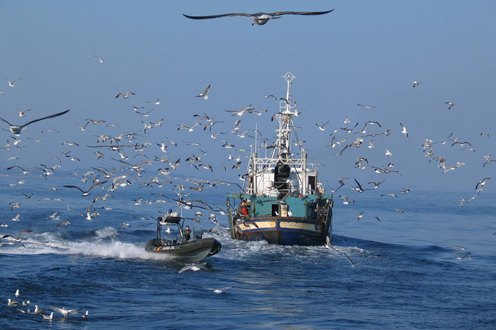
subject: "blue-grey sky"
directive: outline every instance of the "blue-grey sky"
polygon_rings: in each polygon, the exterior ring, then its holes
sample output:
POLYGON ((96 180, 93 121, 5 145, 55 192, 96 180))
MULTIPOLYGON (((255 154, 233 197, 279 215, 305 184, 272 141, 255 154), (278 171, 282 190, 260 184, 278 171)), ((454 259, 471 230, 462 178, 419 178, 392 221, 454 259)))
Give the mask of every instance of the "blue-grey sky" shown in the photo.
MULTIPOLYGON (((139 163, 157 156, 183 160, 182 171, 198 176, 234 180, 245 171, 248 153, 237 148, 249 149, 255 141, 237 136, 246 130, 253 131, 256 124, 265 137, 273 137, 274 124, 269 117, 278 110, 278 104, 264 95, 284 96, 285 86, 282 75, 289 71, 294 73, 293 96, 301 113, 296 122, 312 162, 320 164, 320 177, 327 187, 335 187, 340 177, 356 178, 362 182, 386 180, 385 187, 465 191, 470 195, 479 179, 494 176, 496 161, 484 166, 485 156, 494 154, 495 116, 493 97, 496 82, 495 1, 252 1, 4 1, 0 3, 0 28, 3 32, 0 50, 0 117, 20 124, 39 117, 69 109, 69 113, 61 117, 32 124, 23 131, 17 149, 5 123, 0 123, 1 159, 3 166, 18 165, 34 168, 41 164, 52 165, 60 162, 65 170, 119 166, 117 153, 88 147, 97 144, 97 137, 103 133, 113 137, 126 133, 140 133, 132 143, 152 143, 141 152, 129 152, 128 163, 139 163), (201 15, 234 12, 267 12, 283 10, 317 11, 335 9, 332 13, 321 16, 286 16, 262 26, 252 26, 249 17, 230 17, 198 21, 185 18, 182 14, 201 15), (351 147, 338 156, 343 147, 363 135, 358 132, 368 120, 379 122, 382 127, 369 126, 366 133, 378 133, 390 129, 390 136, 364 137, 361 148, 351 147), (244 115, 239 133, 230 133, 236 119, 227 110, 242 108, 249 105, 268 112, 260 116, 244 115), (219 121, 210 132, 199 125, 191 132, 177 129, 179 124, 192 125, 204 113, 219 121), (201 163, 213 165, 214 173, 202 168, 197 170, 184 162, 191 155, 201 155, 201 163), (426 137, 440 143, 452 133, 450 141, 433 145, 433 157, 426 157, 422 147, 426 137), (376 174, 371 166, 383 167, 394 163, 394 174, 376 174), (194 97, 210 83, 209 100, 194 97), (369 165, 364 169, 356 168, 355 161, 360 157, 366 157, 369 165), (457 166, 444 174, 436 157, 444 157, 446 168, 457 166), (135 92, 129 99, 114 98, 118 92, 135 92), (86 119, 105 120, 103 124, 91 124, 83 131, 86 119), (234 158, 240 156, 243 162, 239 170, 233 170, 234 158), (144 130, 144 123, 158 123, 163 118, 163 125, 144 130), (139 107, 142 113, 152 110, 147 117, 134 112, 133 106, 139 107), (332 149, 330 135, 336 129, 334 142, 341 142, 332 149), (156 144, 163 142, 169 146, 164 154, 156 144), (358 125, 351 134, 340 128, 358 125), (96 159, 96 149, 105 153, 104 159, 96 159), (237 147, 228 150, 222 146, 227 141, 237 147), (408 128, 408 137, 401 133, 401 123, 408 128), (324 132, 316 126, 330 120, 324 132), (20 119, 18 111, 27 110, 26 115, 20 119), (449 110, 446 101, 454 101, 454 106, 449 110), (176 140, 178 147, 173 146, 168 139, 176 140), (421 83, 413 89, 413 80, 421 83), (369 109, 356 104, 375 106, 369 109), (161 104, 150 102, 159 98, 161 104), (386 149, 393 154, 385 157, 386 149), (210 133, 218 133, 215 140, 210 133)), ((489 181, 485 189, 494 192, 496 185, 489 181)), ((156 161, 155 167, 167 166, 156 161)))

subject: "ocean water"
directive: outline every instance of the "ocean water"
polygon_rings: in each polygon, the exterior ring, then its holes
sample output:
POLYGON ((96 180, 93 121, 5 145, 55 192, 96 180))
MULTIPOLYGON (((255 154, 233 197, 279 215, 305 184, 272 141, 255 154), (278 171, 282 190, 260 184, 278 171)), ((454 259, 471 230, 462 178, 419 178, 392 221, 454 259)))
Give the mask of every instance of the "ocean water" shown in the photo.
MULTIPOLYGON (((392 197, 367 192, 357 196, 356 203, 344 206, 337 197, 334 212, 334 246, 294 247, 269 245, 264 242, 244 242, 232 240, 223 226, 228 221, 218 213, 219 226, 210 221, 205 210, 200 223, 194 222, 196 231, 202 229, 222 243, 222 250, 216 255, 206 259, 205 270, 179 272, 184 264, 145 252, 144 243, 155 236, 155 219, 158 214, 174 206, 174 201, 157 195, 158 190, 168 196, 175 196, 170 187, 145 190, 141 187, 128 187, 105 202, 99 201, 93 206, 100 214, 89 222, 83 215, 97 191, 86 197, 71 189, 49 189, 42 179, 13 186, 16 177, 2 176, 0 181, 0 235, 21 236, 20 243, 2 239, 0 250, 0 329, 134 329, 138 328, 169 329, 203 327, 221 329, 496 329, 496 250, 495 195, 482 193, 477 199, 460 207, 459 200, 467 194, 450 192, 412 192, 392 197), (57 311, 51 321, 33 313, 36 304, 48 315, 52 306, 80 310, 64 319, 57 311), (21 204, 19 208, 10 208, 12 200, 21 204), (52 220, 49 216, 57 211, 60 219, 52 220), (17 306, 8 306, 9 297, 17 302, 17 306), (60 226, 61 220, 70 220, 70 225, 60 226), (19 221, 10 220, 19 212, 19 221), (81 318, 86 310, 89 318, 81 318), (356 220, 361 211, 364 217, 356 220)), ((198 193, 189 196, 222 207, 226 197, 224 189, 213 190, 207 194, 198 193)), ((61 188, 62 180, 49 185, 61 188)))

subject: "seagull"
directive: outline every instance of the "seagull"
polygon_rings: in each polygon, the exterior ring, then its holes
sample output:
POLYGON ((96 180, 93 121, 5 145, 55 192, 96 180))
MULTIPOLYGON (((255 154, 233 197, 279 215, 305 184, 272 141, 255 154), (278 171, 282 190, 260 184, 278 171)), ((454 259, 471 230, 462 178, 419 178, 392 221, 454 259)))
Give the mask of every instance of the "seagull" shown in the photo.
POLYGON ((483 167, 484 167, 492 162, 496 162, 496 160, 495 159, 491 159, 491 155, 484 155, 485 163, 484 161, 483 167))
POLYGON ((93 55, 101 65, 102 64, 104 63, 104 59, 103 59, 100 57, 96 55, 93 55))
POLYGON ((373 189, 378 189, 380 185, 381 184, 386 180, 381 180, 383 181, 376 182, 372 181, 367 183, 373 185, 373 189))
POLYGON ((213 291, 213 293, 218 294, 220 294, 227 290, 231 288, 232 287, 226 287, 222 288, 206 288, 209 290, 213 291))
POLYGON ((406 127, 400 122, 401 127, 402 125, 402 129, 401 133, 407 137, 408 137, 408 131, 406 127))
POLYGON ((36 303, 35 305, 35 308, 33 312, 33 313, 38 315, 44 312, 44 310, 40 308, 39 307, 36 303))
POLYGON ((242 16, 246 17, 250 17, 253 19, 252 26, 256 24, 259 25, 263 25, 267 23, 271 19, 277 19, 284 15, 321 15, 329 13, 335 9, 331 9, 331 10, 315 12, 310 12, 288 11, 283 11, 268 13, 261 12, 252 14, 248 13, 229 13, 213 15, 201 16, 195 16, 183 14, 186 18, 193 19, 210 19, 224 17, 242 16))
POLYGON ((363 217, 363 212, 364 214, 363 210, 362 213, 361 211, 357 217, 357 221, 360 221, 363 217))
POLYGON ((9 205, 11 209, 11 210, 18 209, 22 206, 21 205, 19 202, 13 202, 15 201, 11 202, 10 201, 9 205))
POLYGON ((122 92, 120 92, 114 97, 117 98, 121 97, 125 99, 129 98, 131 95, 135 95, 135 93, 131 91, 128 91, 124 93, 122 92))
POLYGON ((279 98, 272 94, 267 95, 263 96, 266 98, 272 98, 277 101, 282 100, 286 100, 285 98, 279 97, 279 98))
POLYGON ((232 113, 232 116, 239 116, 239 117, 243 116, 246 112, 251 113, 256 109, 251 106, 251 105, 248 106, 243 108, 239 110, 226 110, 226 112, 228 112, 232 113))
POLYGON ((206 88, 200 93, 197 95, 196 96, 196 97, 200 97, 204 99, 204 100, 208 100, 208 92, 211 86, 209 83, 206 88))
POLYGON ((6 241, 14 242, 19 243, 24 246, 21 241, 23 239, 20 237, 16 237, 12 235, 8 234, 5 234, 0 238, 6 241))
POLYGON ((93 210, 93 213, 90 207, 89 205, 86 209, 86 215, 81 214, 84 218, 85 216, 85 220, 90 221, 91 221, 100 214, 98 212, 97 210, 93 210))
POLYGON ((453 101, 449 100, 450 101, 447 101, 444 103, 448 105, 448 110, 452 110, 451 109, 455 104, 453 101))
POLYGON ((61 308, 56 307, 52 306, 49 308, 52 309, 54 311, 61 313, 63 316, 63 318, 67 318, 69 314, 74 314, 78 312, 76 309, 67 309, 63 307, 61 308))
POLYGON ((358 181, 354 178, 354 180, 357 185, 357 186, 351 188, 354 190, 360 193, 364 192, 365 190, 358 181))
POLYGON ((140 109, 133 106, 135 112, 138 114, 142 115, 144 117, 149 117, 151 112, 155 110, 154 108, 149 110, 145 112, 142 112, 138 110, 140 109))
POLYGON ((352 267, 355 267, 356 263, 344 252, 343 253, 350 263, 352 267))
POLYGON ((61 227, 67 226, 71 224, 69 220, 63 220, 57 225, 61 227))
POLYGON ((164 153, 168 152, 167 151, 168 146, 163 142, 159 143, 156 144, 160 147, 160 150, 164 153))
POLYGON ((21 170, 23 175, 25 175, 29 173, 29 171, 23 168, 18 165, 13 165, 8 167, 7 166, 6 170, 9 171, 14 168, 17 168, 21 170))
POLYGON ((63 115, 71 110, 69 108, 68 110, 40 118, 32 120, 22 125, 17 125, 9 123, 8 121, 2 118, 0 118, 0 120, 6 123, 11 127, 9 128, 12 133, 16 135, 20 135, 22 129, 27 126, 33 123, 43 120, 57 117, 63 115))
POLYGON ((382 127, 380 123, 377 121, 368 120, 364 125, 364 126, 360 131, 361 134, 365 134, 367 131, 368 124, 369 125, 377 125, 378 127, 382 127))
POLYGON ((420 85, 420 82, 415 80, 414 82, 413 80, 412 87, 414 88, 420 85))
POLYGON ((186 265, 179 270, 178 273, 181 273, 187 270, 191 270, 196 272, 197 271, 202 270, 200 269, 209 270, 206 267, 200 264, 191 263, 193 264, 186 265))
POLYGON ((342 203, 345 205, 347 205, 351 204, 355 202, 354 200, 349 198, 349 197, 342 195, 338 196, 342 199, 342 203))
POLYGON ((355 163, 355 167, 361 169, 365 169, 368 164, 368 159, 364 157, 359 157, 355 163))
POLYGON ((465 248, 461 246, 456 246, 454 247, 460 250, 459 254, 458 252, 457 255, 457 259, 461 260, 468 257, 469 260, 471 260, 470 254, 472 253, 465 248))
POLYGON ((477 183, 475 187, 475 188, 477 192, 481 192, 483 189, 488 179, 489 180, 492 178, 487 177, 485 178, 484 178, 478 182, 477 183))
POLYGON ((472 148, 472 144, 470 142, 466 141, 460 142, 461 141, 456 141, 452 143, 451 146, 459 145, 462 151, 463 150, 475 151, 476 150, 472 148))
POLYGON ((201 124, 197 122, 195 122, 190 126, 183 124, 176 124, 176 126, 178 126, 177 130, 181 130, 183 129, 188 131, 189 132, 193 132, 195 127, 199 126, 201 124))
POLYGON ((23 111, 21 110, 18 111, 18 116, 21 117, 23 117, 27 114, 25 113, 32 110, 30 109, 28 109, 23 111))
POLYGON ((81 188, 77 186, 73 185, 64 185, 64 187, 69 188, 73 188, 77 189, 82 192, 83 196, 87 196, 89 195, 91 190, 94 188, 107 182, 109 180, 104 180, 106 181, 96 181, 91 187, 86 190, 84 190, 81 188))
POLYGON ((55 313, 51 312, 49 315, 41 314, 43 318, 43 319, 48 320, 52 320, 53 318, 53 314, 55 313))
POLYGON ((359 104, 358 102, 357 106, 362 107, 364 107, 366 109, 374 109, 377 107, 375 106, 369 105, 359 104))
POLYGON ((160 98, 156 98, 158 99, 147 101, 145 102, 150 103, 152 103, 156 105, 160 105, 161 101, 160 102, 160 98))
POLYGON ((321 125, 320 126, 317 122, 316 124, 315 122, 316 126, 320 129, 318 130, 325 131, 325 127, 329 122, 329 120, 327 121, 321 125))
POLYGON ((339 189, 345 185, 345 184, 344 180, 349 178, 346 177, 342 177, 338 179, 338 183, 340 184, 337 188, 333 189, 332 190, 333 193, 337 191, 339 189))

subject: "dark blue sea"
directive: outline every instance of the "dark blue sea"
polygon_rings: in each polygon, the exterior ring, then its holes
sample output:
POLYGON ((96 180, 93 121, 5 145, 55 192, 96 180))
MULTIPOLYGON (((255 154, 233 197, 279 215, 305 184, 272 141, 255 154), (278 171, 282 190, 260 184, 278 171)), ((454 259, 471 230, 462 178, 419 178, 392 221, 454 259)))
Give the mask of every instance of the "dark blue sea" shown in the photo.
MULTIPOLYGON (((178 272, 185 265, 145 252, 144 244, 155 235, 155 217, 175 206, 173 185, 158 187, 129 186, 114 192, 112 197, 92 203, 92 198, 105 194, 97 188, 85 198, 76 190, 62 188, 69 180, 63 177, 53 179, 31 178, 22 183, 22 176, 8 174, 0 177, 0 234, 20 238, 19 242, 9 237, 2 238, 0 250, 0 329, 160 329, 194 328, 198 326, 221 329, 496 329, 496 248, 495 195, 483 192, 475 200, 460 206, 460 199, 469 197, 470 193, 417 191, 389 196, 371 192, 355 195, 356 203, 344 206, 336 196, 334 212, 333 246, 295 247, 269 245, 263 242, 243 242, 231 240, 225 229, 227 218, 217 212, 218 225, 208 219, 210 210, 183 210, 187 213, 203 212, 193 226, 222 242, 222 251, 206 259, 205 270, 178 272), (79 310, 65 318, 56 311, 51 321, 33 312, 36 305, 48 315, 53 306, 79 310), (86 220, 86 207, 99 214, 86 220), (9 306, 8 298, 16 302, 17 306, 9 306), (81 317, 88 310, 88 318, 81 317)), ((212 206, 223 208, 229 186, 210 188, 208 193, 190 190, 187 198, 200 199, 212 206)))

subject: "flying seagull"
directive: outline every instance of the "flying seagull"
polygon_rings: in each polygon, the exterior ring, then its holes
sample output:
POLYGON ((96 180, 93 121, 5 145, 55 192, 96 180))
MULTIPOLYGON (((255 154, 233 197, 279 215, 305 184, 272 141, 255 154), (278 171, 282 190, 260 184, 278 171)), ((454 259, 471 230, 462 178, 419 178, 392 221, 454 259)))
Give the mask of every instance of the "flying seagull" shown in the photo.
POLYGON ((87 190, 83 190, 83 189, 77 186, 73 185, 64 185, 65 188, 73 188, 78 190, 81 191, 82 195, 84 196, 88 196, 93 188, 97 187, 97 186, 105 184, 108 180, 104 180, 106 181, 98 181, 94 182, 92 186, 90 186, 87 190))
POLYGON ((450 101, 447 101, 444 103, 448 105, 448 110, 452 110, 451 109, 455 104, 453 101, 449 100, 450 101))
POLYGON ((124 99, 126 99, 130 97, 131 95, 135 95, 135 93, 131 91, 126 91, 128 92, 119 92, 115 97, 115 98, 119 98, 120 97, 124 99))
POLYGON ((196 97, 200 97, 204 99, 205 100, 209 99, 208 98, 208 92, 211 86, 209 83, 207 86, 202 92, 197 95, 196 96, 196 97))
POLYGON ((191 270, 196 272, 197 271, 202 270, 200 269, 208 270, 204 265, 200 264, 192 263, 193 264, 188 264, 181 268, 178 272, 179 273, 181 273, 187 270, 191 270))
POLYGON ((17 125, 9 123, 8 121, 2 118, 0 118, 0 120, 6 123, 10 126, 10 130, 13 134, 18 135, 20 134, 22 129, 27 126, 31 124, 39 121, 56 117, 63 115, 71 110, 69 108, 68 110, 44 117, 32 120, 22 125, 17 125))
POLYGON ((335 9, 331 9, 331 10, 315 12, 310 12, 288 11, 283 11, 268 13, 260 12, 251 14, 249 13, 229 13, 213 15, 201 16, 193 16, 184 14, 182 15, 186 17, 192 19, 210 19, 224 17, 240 16, 249 17, 253 19, 252 25, 263 25, 267 23, 271 19, 277 19, 284 15, 321 15, 329 13, 335 9))

